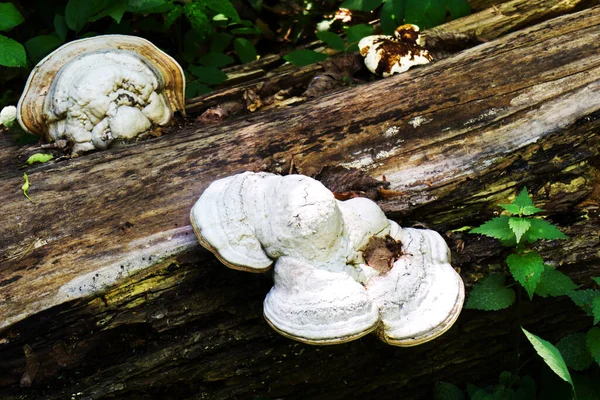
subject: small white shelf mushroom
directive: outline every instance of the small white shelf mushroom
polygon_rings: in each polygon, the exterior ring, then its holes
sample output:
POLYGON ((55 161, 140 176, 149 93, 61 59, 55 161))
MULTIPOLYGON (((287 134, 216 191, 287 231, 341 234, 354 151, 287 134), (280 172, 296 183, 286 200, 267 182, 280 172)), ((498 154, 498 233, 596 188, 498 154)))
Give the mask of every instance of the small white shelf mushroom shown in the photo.
POLYGON ((176 61, 147 40, 135 36, 115 35, 105 35, 73 41, 62 46, 47 56, 35 66, 29 77, 17 107, 17 117, 23 129, 43 137, 50 142, 68 141, 74 154, 97 149, 106 149, 114 140, 129 140, 149 131, 152 127, 166 125, 171 119, 175 111, 184 111, 185 80, 182 69, 176 61))
POLYGON ((359 41, 359 47, 360 53, 365 59, 365 65, 372 73, 385 77, 404 72, 413 66, 426 64, 432 61, 432 57, 428 51, 422 46, 420 39, 420 30, 418 26, 410 24, 406 24, 397 28, 393 36, 381 35, 374 35, 365 37, 359 41))
POLYGON ((247 271, 264 272, 275 264, 274 285, 264 301, 264 317, 274 329, 285 336, 310 344, 330 344, 346 342, 375 331, 380 339, 392 345, 413 346, 434 339, 449 329, 458 317, 464 300, 464 288, 462 280, 449 263, 449 249, 440 235, 431 230, 403 229, 388 219, 375 203, 365 198, 357 198, 340 202, 320 182, 302 175, 279 176, 274 174, 246 172, 215 181, 205 191, 191 210, 191 224, 202 245, 210 250, 228 267, 247 271), (373 237, 401 241, 403 250, 390 267, 378 268, 369 266, 363 254, 373 237))

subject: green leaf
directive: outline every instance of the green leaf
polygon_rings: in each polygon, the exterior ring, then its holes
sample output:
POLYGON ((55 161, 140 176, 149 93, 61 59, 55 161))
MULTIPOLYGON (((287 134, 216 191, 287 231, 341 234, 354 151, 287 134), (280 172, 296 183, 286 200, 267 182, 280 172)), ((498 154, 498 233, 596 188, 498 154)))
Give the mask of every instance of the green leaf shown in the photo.
POLYGON ((299 50, 293 51, 283 56, 285 60, 296 66, 302 66, 309 65, 314 63, 323 61, 329 57, 325 54, 321 53, 311 50, 307 49, 303 49, 299 50))
POLYGON ((568 295, 574 303, 578 306, 589 316, 593 316, 592 305, 594 298, 600 295, 600 290, 592 289, 584 289, 582 290, 575 290, 568 293, 568 295))
POLYGON ((559 350, 549 342, 540 338, 521 327, 527 338, 533 346, 537 353, 552 370, 557 375, 562 379, 571 384, 574 392, 574 388, 572 379, 566 364, 559 350))
POLYGON ((465 0, 446 0, 446 5, 449 11, 452 19, 462 18, 461 17, 469 15, 471 11, 469 3, 465 0))
POLYGON ((19 67, 26 66, 27 62, 26 53, 24 47, 19 43, 5 36, 0 35, 0 65, 8 67, 19 67))
POLYGON ((589 350, 592 356, 596 362, 600 365, 600 328, 594 327, 587 332, 586 337, 586 343, 589 350))
POLYGON ((514 234, 509 225, 509 216, 501 216, 492 219, 486 222, 480 226, 471 230, 470 229, 470 233, 482 234, 488 236, 501 240, 508 240, 514 238, 514 234))
POLYGON ((513 203, 521 208, 529 207, 533 207, 535 208, 532 200, 529 195, 526 187, 524 187, 517 197, 512 201, 512 205, 513 203))
POLYGON ((335 50, 342 51, 344 50, 345 46, 344 40, 338 35, 334 33, 327 31, 323 31, 316 34, 317 38, 325 43, 335 50))
POLYGON ((351 10, 366 11, 372 11, 381 5, 382 0, 345 0, 338 8, 343 8, 351 10))
POLYGON ((193 65, 188 68, 191 73, 196 77, 199 82, 207 84, 218 84, 224 82, 227 78, 227 74, 214 67, 194 66, 193 65))
POLYGON ((66 6, 65 11, 65 17, 67 26, 74 31, 79 32, 88 22, 91 17, 94 13, 93 9, 92 1, 84 0, 69 0, 66 6))
POLYGON ((198 80, 194 80, 186 84, 186 97, 188 98, 192 98, 203 95, 203 94, 210 93, 212 90, 207 86, 203 84, 201 84, 198 80))
POLYGON ((469 295, 468 301, 465 306, 466 309, 474 309, 488 311, 494 311, 506 308, 513 304, 515 300, 515 291, 509 288, 504 285, 505 277, 500 273, 490 273, 474 286, 469 295))
POLYGON ((509 217, 508 225, 516 236, 516 242, 519 243, 521 238, 530 227, 531 223, 529 219, 516 217, 509 217))
POLYGON ((233 38, 233 36, 229 34, 225 33, 216 33, 212 38, 210 48, 210 52, 217 53, 223 53, 233 38))
POLYGON ((443 0, 408 0, 405 9, 405 22, 415 24, 419 26, 423 30, 436 26, 444 22, 446 15, 446 10, 443 3, 443 0))
POLYGON ((540 255, 536 252, 533 251, 525 254, 512 254, 507 257, 506 261, 515 280, 519 282, 526 290, 530 299, 532 299, 535 289, 541 278, 542 273, 544 270, 544 264, 540 255))
POLYGON ((351 27, 346 30, 348 44, 354 43, 359 41, 365 37, 373 34, 373 26, 366 24, 358 24, 351 27))
POLYGON ((127 10, 127 4, 119 1, 101 10, 97 10, 99 11, 89 19, 91 23, 92 22, 98 20, 107 16, 109 16, 118 24, 120 24, 123 16, 127 10))
POLYGON ((126 0, 126 10, 132 12, 142 14, 160 13, 164 13, 169 11, 175 6, 168 0, 126 0))
POLYGON ((464 400, 465 398, 463 393, 456 385, 446 382, 435 382, 433 392, 433 400, 464 400))
POLYGON ((538 295, 542 297, 567 295, 578 287, 569 277, 548 264, 544 264, 544 269, 540 281, 536 287, 535 292, 538 295))
POLYGON ((64 43, 66 40, 68 29, 65 18, 64 16, 56 14, 53 21, 55 32, 58 38, 64 43))
POLYGON ((592 313, 594 317, 594 325, 598 324, 599 321, 600 323, 600 296, 596 296, 592 301, 592 313))
POLYGON ((30 183, 28 177, 26 173, 24 173, 24 181, 25 181, 21 188, 24 196, 30 201, 32 202, 31 198, 28 195, 27 191, 28 191, 30 187, 30 183))
POLYGON ((404 11, 406 3, 406 0, 385 0, 380 14, 381 26, 384 34, 388 35, 392 35, 397 27, 402 24, 404 17, 404 11))
POLYGON ((521 207, 520 212, 523 215, 527 216, 535 214, 540 212, 544 210, 543 209, 532 206, 524 206, 526 207, 521 207))
POLYGON ((253 27, 243 27, 239 28, 236 28, 231 30, 230 32, 235 35, 259 35, 263 32, 258 29, 259 28, 253 27))
POLYGON ((588 349, 586 343, 586 333, 576 333, 567 336, 561 339, 556 346, 561 353, 567 366, 577 371, 583 370, 587 368, 592 364, 593 360, 589 350, 588 349))
POLYGON ((242 63, 247 63, 256 60, 257 56, 256 50, 253 44, 248 40, 244 38, 235 38, 233 45, 234 49, 239 58, 242 63))
POLYGON ((7 31, 19 25, 25 21, 23 17, 16 7, 11 3, 0 3, 0 31, 7 31))
POLYGON ((216 12, 222 14, 230 19, 235 22, 239 22, 240 18, 237 12, 232 3, 228 0, 203 0, 207 7, 212 10, 216 12))
POLYGON ((217 53, 209 52, 199 58, 199 63, 205 66, 213 67, 217 68, 225 66, 233 63, 236 61, 231 57, 222 53, 217 53))
POLYGON ((166 28, 170 28, 173 24, 183 13, 183 9, 184 8, 179 5, 177 5, 166 15, 164 24, 166 28))
POLYGON ((531 226, 524 236, 524 240, 531 242, 533 242, 539 239, 547 239, 551 240, 556 239, 567 239, 568 237, 563 233, 554 225, 542 219, 538 218, 530 218, 531 226))
POLYGON ((61 39, 54 35, 41 35, 32 38, 25 42, 24 45, 30 58, 34 64, 36 64, 47 55, 54 50, 59 47, 62 43, 61 39))
POLYGON ((600 285, 600 277, 592 277, 591 279, 595 281, 596 283, 596 284, 600 285))
POLYGON ((517 205, 510 203, 512 204, 498 204, 498 205, 513 215, 519 215, 521 208, 517 205))
POLYGON ((36 153, 32 155, 26 160, 27 164, 31 165, 37 162, 42 163, 43 163, 47 162, 54 158, 52 154, 50 154, 36 153))
POLYGON ((209 35, 212 30, 212 26, 208 17, 204 12, 204 7, 203 7, 197 3, 191 2, 185 4, 184 8, 184 12, 191 25, 193 30, 199 34, 201 38, 205 38, 209 35))

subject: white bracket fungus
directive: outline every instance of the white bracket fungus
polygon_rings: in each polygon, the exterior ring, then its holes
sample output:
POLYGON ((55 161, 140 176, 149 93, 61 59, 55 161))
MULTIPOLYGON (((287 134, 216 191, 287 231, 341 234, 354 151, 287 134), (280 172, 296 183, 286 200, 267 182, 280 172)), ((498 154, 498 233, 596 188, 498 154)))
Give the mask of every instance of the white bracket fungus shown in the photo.
POLYGON ((19 124, 27 131, 44 137, 47 141, 54 142, 65 140, 70 143, 75 154, 96 149, 105 149, 115 140, 127 140, 149 131, 152 127, 166 125, 171 119, 175 111, 184 111, 185 80, 182 69, 175 60, 148 41, 139 37, 120 35, 105 35, 75 41, 65 44, 47 56, 36 65, 29 77, 17 107, 19 124))
POLYGON ((464 284, 451 265, 449 250, 442 237, 434 231, 404 228, 387 219, 376 203, 364 198, 356 198, 341 202, 335 199, 333 194, 318 181, 302 175, 279 176, 274 174, 246 172, 212 182, 191 210, 191 224, 202 245, 210 250, 228 267, 247 271, 264 272, 274 264, 274 285, 264 301, 264 315, 268 323, 278 332, 293 339, 310 344, 330 344, 350 341, 374 331, 382 341, 399 346, 414 346, 433 339, 450 328, 460 313, 464 299, 464 284), (374 237, 387 238, 402 245, 402 253, 390 260, 391 266, 383 269, 371 267, 364 252, 374 237))
POLYGON ((420 39, 420 30, 418 26, 410 24, 406 24, 397 28, 393 36, 381 35, 374 35, 365 37, 359 41, 359 47, 360 53, 365 59, 365 66, 373 73, 385 77, 398 73, 406 72, 411 66, 426 64, 433 60, 429 52, 423 47, 423 43, 420 39))

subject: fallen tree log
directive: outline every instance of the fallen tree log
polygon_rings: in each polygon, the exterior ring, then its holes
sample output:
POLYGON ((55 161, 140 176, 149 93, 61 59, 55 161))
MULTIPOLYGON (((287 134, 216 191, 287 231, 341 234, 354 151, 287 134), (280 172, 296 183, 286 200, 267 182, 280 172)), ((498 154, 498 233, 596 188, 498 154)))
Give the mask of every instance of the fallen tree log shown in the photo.
MULTIPOLYGON (((535 200, 572 239, 540 247, 541 254, 581 281, 600 267, 598 224, 600 95, 600 8, 593 8, 529 28, 400 76, 340 91, 291 109, 238 118, 219 126, 183 129, 175 134, 108 151, 28 168, 31 203, 21 194, 22 174, 16 148, 3 137, 0 149, 0 202, 2 206, 0 241, 0 396, 4 398, 214 398, 398 398, 428 398, 433 380, 484 380, 515 362, 518 353, 512 340, 519 323, 535 326, 537 333, 556 339, 590 322, 563 300, 538 300, 521 310, 519 320, 511 309, 498 313, 464 312, 454 328, 437 340, 415 348, 391 348, 370 337, 339 346, 317 347, 296 343, 273 333, 261 317, 261 302, 271 285, 270 276, 229 271, 199 246, 189 227, 188 212, 195 200, 212 180, 245 170, 295 171, 312 176, 333 165, 359 168, 378 180, 384 175, 391 186, 378 204, 405 225, 420 222, 441 232, 489 219, 496 205, 527 185, 535 200)), ((467 285, 474 282, 490 261, 498 264, 502 250, 491 241, 453 234, 448 239, 467 285)))

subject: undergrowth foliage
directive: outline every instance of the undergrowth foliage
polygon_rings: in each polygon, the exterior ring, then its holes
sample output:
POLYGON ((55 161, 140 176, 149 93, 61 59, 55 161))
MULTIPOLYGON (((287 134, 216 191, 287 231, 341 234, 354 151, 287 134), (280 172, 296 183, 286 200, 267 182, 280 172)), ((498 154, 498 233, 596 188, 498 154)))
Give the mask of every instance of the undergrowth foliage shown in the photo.
MULTIPOLYGON (((506 259, 506 264, 515 282, 507 287, 505 275, 499 272, 493 272, 483 278, 472 289, 465 308, 488 311, 500 310, 511 306, 517 297, 513 286, 517 283, 525 289, 530 300, 536 295, 543 297, 566 295, 589 316, 593 317, 593 325, 600 323, 600 292, 597 288, 581 289, 567 276, 545 262, 539 253, 530 247, 538 240, 554 240, 568 238, 557 227, 536 215, 544 211, 534 205, 525 187, 511 204, 498 204, 504 210, 503 214, 469 231, 497 239, 505 246, 511 247, 513 251, 506 259)), ((565 336, 555 345, 521 328, 524 334, 537 353, 560 380, 568 383, 568 392, 560 392, 560 388, 547 390, 542 397, 537 397, 536 382, 529 376, 519 377, 517 373, 502 372, 498 384, 480 388, 468 383, 467 392, 470 399, 483 400, 501 399, 512 400, 526 400, 540 398, 573 399, 599 399, 600 381, 590 376, 599 372, 600 360, 600 327, 594 326, 586 332, 580 332, 565 336), (574 374, 570 371, 586 371, 588 375, 574 374), (597 365, 593 370, 594 360, 597 365)), ((437 382, 434 388, 434 400, 458 400, 466 398, 463 392, 455 385, 445 382, 437 382)), ((594 286, 600 286, 600 277, 593 277, 594 286)))

